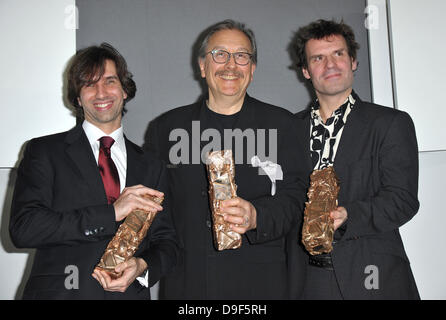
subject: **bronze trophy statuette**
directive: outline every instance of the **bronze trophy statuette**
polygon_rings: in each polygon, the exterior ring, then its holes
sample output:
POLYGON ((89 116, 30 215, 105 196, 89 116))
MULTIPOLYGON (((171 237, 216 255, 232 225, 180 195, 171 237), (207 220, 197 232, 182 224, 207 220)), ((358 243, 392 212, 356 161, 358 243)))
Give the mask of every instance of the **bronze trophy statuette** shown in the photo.
POLYGON ((220 212, 220 203, 224 200, 236 197, 236 191, 237 187, 235 183, 235 168, 234 161, 231 150, 218 151, 210 152, 207 157, 207 168, 209 183, 209 196, 213 222, 214 244, 218 250, 233 249, 239 248, 242 242, 241 235, 231 230, 228 223, 224 221, 223 216, 220 212))
MULTIPOLYGON (((134 210, 126 217, 123 223, 119 226, 118 230, 113 238, 109 243, 99 263, 96 267, 101 270, 106 271, 112 279, 120 278, 121 274, 116 273, 114 270, 117 265, 130 259, 135 253, 145 236, 157 213, 156 211, 152 211, 134 210)), ((146 197, 161 205, 164 199, 147 195, 146 197)))
POLYGON ((319 170, 313 171, 310 177, 310 187, 308 193, 308 201, 305 208, 304 215, 304 220, 302 232, 302 241, 307 251, 312 255, 316 255, 331 252, 333 248, 332 245, 334 233, 333 219, 330 216, 330 211, 337 209, 337 199, 339 191, 338 179, 332 166, 319 170))

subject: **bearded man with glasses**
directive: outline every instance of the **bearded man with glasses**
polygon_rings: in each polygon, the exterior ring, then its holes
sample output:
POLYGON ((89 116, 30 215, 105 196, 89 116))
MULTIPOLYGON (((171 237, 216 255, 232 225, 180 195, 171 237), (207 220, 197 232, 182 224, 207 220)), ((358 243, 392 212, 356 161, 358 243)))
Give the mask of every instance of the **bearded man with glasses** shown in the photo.
POLYGON ((205 79, 208 91, 205 97, 196 103, 171 110, 151 122, 147 135, 146 147, 167 162, 172 196, 174 222, 182 251, 180 261, 172 275, 165 278, 161 283, 159 297, 167 299, 286 299, 288 282, 286 254, 287 234, 296 234, 301 215, 299 205, 305 197, 305 178, 299 170, 303 152, 294 146, 297 135, 291 113, 284 109, 267 104, 251 97, 246 93, 257 65, 257 48, 253 32, 243 24, 232 20, 226 20, 213 25, 204 31, 199 38, 198 63, 201 77, 205 79), (237 186, 237 197, 222 202, 221 212, 234 231, 242 235, 242 244, 240 248, 219 251, 214 247, 211 210, 208 195, 208 182, 203 151, 219 150, 231 148, 235 159, 235 182, 237 186), (181 149, 181 162, 176 159, 178 147, 177 132, 185 132, 187 150, 181 149), (214 133, 211 149, 204 145, 210 141, 204 131, 214 133), (241 140, 236 134, 227 139, 227 130, 242 134, 241 140), (258 164, 274 169, 268 175, 258 164), (267 159, 261 152, 261 148, 269 152, 267 159), (197 133, 193 131, 197 126, 201 130, 197 133), (246 150, 255 150, 255 155, 251 154, 246 150))

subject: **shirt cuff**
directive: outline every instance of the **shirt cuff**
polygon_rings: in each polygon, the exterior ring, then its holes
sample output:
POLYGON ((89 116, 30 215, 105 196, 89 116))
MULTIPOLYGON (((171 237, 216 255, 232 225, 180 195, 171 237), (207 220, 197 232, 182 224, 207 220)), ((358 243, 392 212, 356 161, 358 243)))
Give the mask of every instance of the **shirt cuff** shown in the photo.
POLYGON ((147 269, 144 276, 137 277, 136 280, 138 280, 138 282, 139 282, 141 286, 143 286, 147 288, 149 287, 149 281, 148 283, 149 276, 149 272, 147 269))

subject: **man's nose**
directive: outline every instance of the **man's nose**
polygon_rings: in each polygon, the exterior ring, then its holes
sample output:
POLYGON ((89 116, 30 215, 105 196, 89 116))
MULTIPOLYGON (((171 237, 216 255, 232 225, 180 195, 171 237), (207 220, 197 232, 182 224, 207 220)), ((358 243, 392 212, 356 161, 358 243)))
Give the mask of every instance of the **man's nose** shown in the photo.
POLYGON ((335 64, 335 62, 334 57, 328 56, 326 60, 326 67, 328 68, 332 68, 335 64))
POLYGON ((102 98, 106 96, 106 87, 102 84, 98 82, 96 85, 96 97, 98 98, 102 98))
POLYGON ((232 68, 231 69, 236 67, 235 58, 236 57, 232 54, 230 54, 228 61, 227 61, 225 66, 228 68, 232 68))

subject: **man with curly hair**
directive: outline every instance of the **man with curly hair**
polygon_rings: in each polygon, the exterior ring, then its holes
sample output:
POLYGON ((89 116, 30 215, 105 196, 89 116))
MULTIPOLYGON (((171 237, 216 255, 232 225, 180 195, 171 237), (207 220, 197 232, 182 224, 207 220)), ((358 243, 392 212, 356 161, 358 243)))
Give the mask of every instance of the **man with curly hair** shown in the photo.
POLYGON ((404 112, 362 101, 353 89, 354 71, 358 68, 357 53, 358 46, 352 28, 342 22, 319 20, 297 30, 294 44, 298 67, 314 89, 317 98, 308 109, 297 114, 297 125, 300 130, 300 139, 306 150, 307 155, 308 175, 314 170, 333 166, 340 181, 340 192, 338 198, 338 207, 330 213, 335 229, 332 252, 318 255, 310 255, 304 294, 304 299, 419 299, 418 292, 398 229, 418 212, 419 204, 417 197, 418 187, 418 151, 414 125, 409 115, 404 112))

